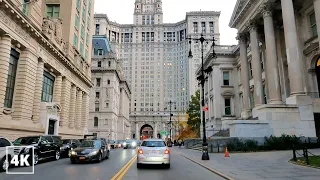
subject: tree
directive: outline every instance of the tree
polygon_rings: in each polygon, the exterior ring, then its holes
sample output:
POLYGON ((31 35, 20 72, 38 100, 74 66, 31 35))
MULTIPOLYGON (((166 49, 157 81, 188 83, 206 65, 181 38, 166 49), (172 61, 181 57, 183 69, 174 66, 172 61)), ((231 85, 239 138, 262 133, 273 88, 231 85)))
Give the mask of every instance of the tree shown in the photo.
POLYGON ((198 138, 199 136, 197 132, 193 130, 191 126, 188 125, 187 127, 183 129, 181 133, 178 137, 178 139, 194 138, 198 138))
POLYGON ((188 119, 187 123, 191 128, 191 129, 197 133, 199 136, 200 132, 201 119, 200 104, 200 90, 197 90, 194 96, 193 94, 191 97, 191 102, 190 100, 188 111, 187 109, 188 119))

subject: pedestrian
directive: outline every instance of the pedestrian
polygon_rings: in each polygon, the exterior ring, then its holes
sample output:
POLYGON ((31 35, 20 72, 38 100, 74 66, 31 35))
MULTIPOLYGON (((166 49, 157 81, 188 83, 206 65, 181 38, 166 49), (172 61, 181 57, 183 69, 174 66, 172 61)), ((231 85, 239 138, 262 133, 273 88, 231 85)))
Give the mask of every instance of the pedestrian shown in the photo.
POLYGON ((182 142, 182 140, 180 138, 178 141, 179 148, 181 148, 182 142))

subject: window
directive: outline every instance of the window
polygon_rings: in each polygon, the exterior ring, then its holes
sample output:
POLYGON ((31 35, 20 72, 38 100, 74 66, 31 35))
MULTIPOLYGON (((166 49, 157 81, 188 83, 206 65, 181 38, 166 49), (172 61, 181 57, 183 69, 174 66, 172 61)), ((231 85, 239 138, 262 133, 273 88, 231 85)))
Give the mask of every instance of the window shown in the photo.
POLYGON ((249 71, 250 79, 253 78, 252 64, 250 60, 249 65, 249 71))
POLYGON ((198 23, 197 22, 193 22, 194 33, 198 33, 198 23))
POLYGON ((229 72, 223 72, 223 85, 225 86, 229 86, 230 84, 229 76, 229 72))
POLYGON ((18 62, 19 56, 20 54, 16 51, 13 49, 11 49, 9 64, 7 80, 6 90, 5 95, 4 106, 8 108, 12 108, 13 98, 15 83, 16 74, 18 62))
POLYGON ((266 87, 267 86, 263 85, 263 94, 264 100, 264 104, 267 104, 267 98, 266 87))
POLYGON ((87 32, 86 37, 86 44, 88 47, 89 41, 89 34, 87 32))
POLYGON ((22 5, 22 12, 26 15, 28 15, 28 4, 26 4, 25 0, 22 0, 21 7, 22 5))
POLYGON ((98 55, 103 55, 103 50, 102 49, 98 49, 98 55))
POLYGON ((106 108, 109 108, 109 103, 106 103, 106 108))
POLYGON ((251 108, 254 108, 255 104, 254 93, 254 91, 250 91, 250 98, 251 108))
POLYGON ((82 18, 83 22, 85 21, 86 13, 85 6, 83 6, 82 14, 82 18))
POLYGON ((112 66, 111 65, 111 61, 108 61, 108 67, 112 66))
POLYGON ((99 103, 95 103, 95 111, 98 112, 99 112, 99 103))
POLYGON ((76 6, 77 10, 80 10, 81 2, 80 0, 77 0, 76 6))
POLYGON ((99 87, 100 87, 101 81, 100 77, 99 79, 98 77, 96 80, 96 86, 99 87))
POLYGON ((214 32, 214 22, 209 22, 210 33, 213 34, 214 32))
POLYGON ((98 67, 101 67, 101 61, 98 61, 98 67))
POLYGON ((96 98, 100 98, 100 92, 96 92, 96 98))
POLYGON ((95 33, 95 35, 99 35, 100 25, 98 24, 96 24, 95 33))
POLYGON ((98 127, 98 117, 94 117, 94 127, 98 127))
POLYGON ((84 23, 83 25, 82 23, 81 30, 81 38, 84 39, 85 35, 84 23))
POLYGON ((110 84, 110 80, 107 80, 108 86, 110 84))
POLYGON ((78 41, 78 37, 75 32, 73 40, 73 44, 76 48, 77 47, 78 41))
POLYGON ((47 4, 46 7, 46 14, 48 18, 51 17, 57 18, 59 17, 60 5, 58 4, 47 4))
POLYGON ((41 101, 44 102, 52 102, 53 94, 54 85, 55 77, 48 73, 49 72, 44 72, 43 77, 42 95, 41 101))
POLYGON ((261 70, 264 70, 264 60, 263 53, 264 52, 260 51, 260 55, 261 65, 261 70))
POLYGON ((75 15, 75 27, 78 31, 79 25, 79 16, 77 15, 75 15))
POLYGON ((205 28, 206 24, 205 22, 201 22, 202 32, 203 33, 205 34, 206 32, 206 26, 205 28))
POLYGON ((313 13, 309 15, 310 23, 311 33, 312 37, 313 37, 318 35, 317 31, 317 27, 315 14, 313 11, 313 13))
POLYGON ((225 115, 231 115, 231 99, 229 98, 225 98, 225 115))

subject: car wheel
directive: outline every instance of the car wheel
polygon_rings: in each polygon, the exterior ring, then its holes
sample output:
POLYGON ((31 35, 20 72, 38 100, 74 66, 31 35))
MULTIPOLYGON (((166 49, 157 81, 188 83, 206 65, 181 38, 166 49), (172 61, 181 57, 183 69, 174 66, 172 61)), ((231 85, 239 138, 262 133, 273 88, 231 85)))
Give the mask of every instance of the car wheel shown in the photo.
POLYGON ((0 162, 0 166, 1 165, 0 171, 3 172, 7 170, 8 167, 9 169, 9 165, 10 159, 9 157, 7 161, 6 159, 6 155, 5 158, 4 156, 0 162))
POLYGON ((101 162, 102 160, 102 154, 100 153, 99 155, 98 162, 101 162))
POLYGON ((33 164, 36 165, 38 164, 39 160, 38 152, 37 154, 35 151, 33 159, 33 164))
POLYGON ((55 160, 59 160, 60 158, 60 151, 56 151, 55 154, 55 160))
POLYGON ((140 169, 142 168, 142 164, 138 163, 137 164, 137 168, 140 169))

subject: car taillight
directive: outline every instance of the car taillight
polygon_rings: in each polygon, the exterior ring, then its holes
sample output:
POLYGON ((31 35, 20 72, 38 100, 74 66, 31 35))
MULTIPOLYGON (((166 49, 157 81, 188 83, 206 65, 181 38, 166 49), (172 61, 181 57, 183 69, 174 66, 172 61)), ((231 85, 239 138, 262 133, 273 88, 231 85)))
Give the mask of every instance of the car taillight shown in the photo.
POLYGON ((170 153, 169 149, 166 149, 164 153, 165 154, 170 154, 170 153))
POLYGON ((143 150, 142 149, 138 149, 138 154, 143 154, 143 150))

